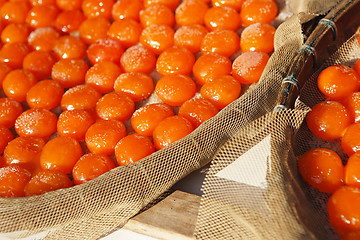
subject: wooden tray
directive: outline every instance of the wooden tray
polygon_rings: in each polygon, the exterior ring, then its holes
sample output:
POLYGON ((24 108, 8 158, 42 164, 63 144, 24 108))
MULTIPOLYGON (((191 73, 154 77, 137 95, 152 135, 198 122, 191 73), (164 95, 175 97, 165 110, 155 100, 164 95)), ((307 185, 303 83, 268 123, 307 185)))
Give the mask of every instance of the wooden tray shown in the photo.
POLYGON ((130 219, 126 225, 121 229, 117 230, 100 240, 113 240, 122 238, 144 240, 152 240, 156 239, 167 240, 173 239, 180 240, 186 240, 195 239, 194 234, 198 212, 200 205, 200 201, 201 197, 196 195, 177 190, 161 201, 152 207, 130 219))

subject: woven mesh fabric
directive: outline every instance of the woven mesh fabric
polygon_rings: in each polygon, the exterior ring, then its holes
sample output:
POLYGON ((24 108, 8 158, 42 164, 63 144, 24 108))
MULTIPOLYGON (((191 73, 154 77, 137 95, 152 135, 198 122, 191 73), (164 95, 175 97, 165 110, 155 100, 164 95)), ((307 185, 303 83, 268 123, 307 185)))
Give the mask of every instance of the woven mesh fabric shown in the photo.
MULTIPOLYGON (((271 90, 264 98, 259 105, 251 105, 260 113, 264 108, 266 113, 253 119, 245 127, 241 127, 218 151, 214 157, 202 189, 204 193, 202 199, 196 229, 196 238, 201 239, 338 239, 338 235, 331 229, 327 217, 326 204, 329 196, 318 191, 306 184, 301 178, 297 170, 297 158, 308 150, 317 147, 326 147, 338 152, 345 162, 346 157, 340 149, 339 141, 322 141, 312 135, 304 122, 307 112, 317 103, 325 99, 317 89, 317 77, 322 69, 334 64, 345 64, 352 67, 360 57, 360 48, 357 40, 358 32, 345 43, 329 58, 318 69, 306 83, 301 92, 294 109, 273 112, 276 97, 271 90), (264 141, 268 139, 269 147, 250 151, 258 144, 264 141), (266 176, 261 184, 257 184, 255 180, 265 170, 266 176), (241 157, 247 154, 247 162, 241 157), (264 169, 264 158, 267 164, 264 169), (241 168, 246 168, 246 172, 242 171, 241 168)), ((300 14, 281 24, 276 33, 275 52, 267 66, 267 71, 262 78, 255 95, 261 93, 262 87, 267 88, 271 85, 275 93, 279 83, 285 77, 291 60, 291 56, 297 52, 303 41, 299 25, 303 16, 309 16, 300 14)), ((318 10, 312 8, 305 12, 312 13, 322 13, 318 10)), ((308 5, 299 2, 300 8, 304 11, 308 5)))

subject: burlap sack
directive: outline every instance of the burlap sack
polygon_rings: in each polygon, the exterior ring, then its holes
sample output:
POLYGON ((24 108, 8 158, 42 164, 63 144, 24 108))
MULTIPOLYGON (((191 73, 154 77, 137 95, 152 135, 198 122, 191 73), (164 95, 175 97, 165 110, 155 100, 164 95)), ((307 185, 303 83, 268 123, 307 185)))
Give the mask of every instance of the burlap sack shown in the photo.
MULTIPOLYGON (((301 1, 292 6, 300 7, 301 11, 279 27, 276 33, 275 51, 257 89, 248 93, 247 102, 251 104, 251 112, 256 112, 245 125, 237 123, 238 129, 232 138, 223 145, 215 155, 203 186, 203 192, 196 230, 196 237, 202 239, 338 239, 337 235, 331 228, 327 219, 326 204, 329 195, 321 193, 303 182, 297 170, 297 158, 306 151, 317 146, 327 147, 341 153, 338 141, 326 142, 314 137, 307 128, 303 120, 313 105, 325 99, 317 89, 316 80, 319 73, 322 69, 335 63, 340 63, 353 66, 356 60, 360 58, 360 49, 355 32, 360 23, 360 18, 355 16, 360 12, 360 1, 341 1, 337 6, 335 1, 301 1), (310 27, 311 36, 305 36, 300 24, 313 16, 307 14, 321 15, 311 22, 301 25, 310 27), (337 20, 337 29, 328 21, 319 22, 330 6, 335 6, 328 19, 337 20), (304 85, 300 92, 299 99, 296 85, 304 85), (311 26, 315 21, 317 27, 315 31, 311 26), (258 106, 250 103, 259 102, 258 106), (290 75, 295 79, 286 78, 290 75), (344 42, 351 35, 349 40, 344 42)), ((238 104, 239 108, 243 109, 244 104, 238 104)))

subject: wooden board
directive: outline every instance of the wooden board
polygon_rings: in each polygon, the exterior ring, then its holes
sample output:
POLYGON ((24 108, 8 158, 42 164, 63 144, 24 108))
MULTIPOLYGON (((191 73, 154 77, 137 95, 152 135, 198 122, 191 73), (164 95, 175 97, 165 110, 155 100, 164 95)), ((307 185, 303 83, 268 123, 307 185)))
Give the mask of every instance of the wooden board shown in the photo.
POLYGON ((201 197, 196 195, 191 194, 180 191, 176 191, 163 200, 152 207, 129 220, 127 224, 122 228, 124 229, 144 235, 163 240, 178 239, 176 240, 187 239, 194 239, 194 234, 196 221, 200 204, 201 197))

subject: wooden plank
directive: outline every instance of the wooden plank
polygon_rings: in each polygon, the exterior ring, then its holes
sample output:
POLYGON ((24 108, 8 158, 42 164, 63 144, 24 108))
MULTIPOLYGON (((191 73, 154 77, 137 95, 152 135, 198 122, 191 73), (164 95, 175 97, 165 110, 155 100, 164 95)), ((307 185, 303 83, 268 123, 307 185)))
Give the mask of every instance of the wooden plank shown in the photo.
POLYGON ((162 240, 179 239, 179 240, 184 239, 185 240, 194 239, 194 234, 196 221, 200 204, 201 197, 196 195, 191 194, 180 191, 176 191, 149 209, 141 213, 128 221, 128 222, 123 228, 134 232, 162 240))

